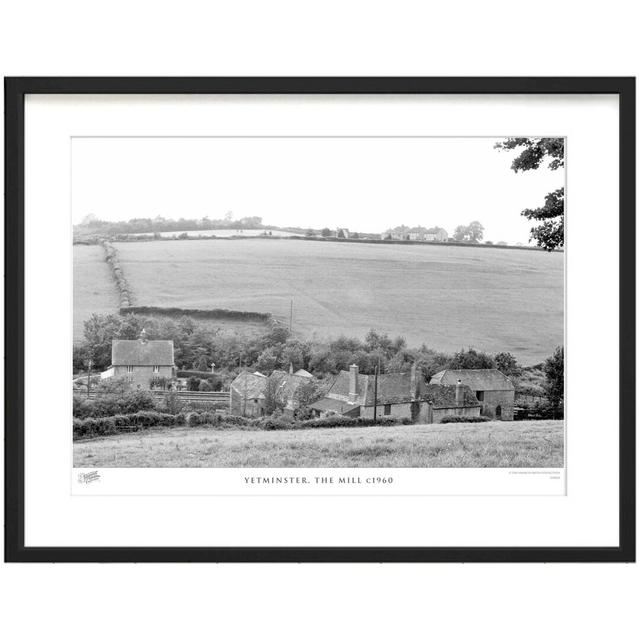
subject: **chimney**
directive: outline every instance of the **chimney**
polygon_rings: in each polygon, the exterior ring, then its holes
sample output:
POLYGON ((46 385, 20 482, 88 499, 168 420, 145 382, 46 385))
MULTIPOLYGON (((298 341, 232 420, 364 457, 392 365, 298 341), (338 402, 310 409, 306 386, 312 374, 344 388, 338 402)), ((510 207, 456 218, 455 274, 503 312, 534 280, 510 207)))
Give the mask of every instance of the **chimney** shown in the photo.
POLYGON ((358 398, 358 375, 359 369, 356 364, 352 364, 349 369, 349 402, 353 403, 357 402, 358 398))
POLYGON ((418 400, 418 389, 417 370, 417 366, 415 362, 411 365, 410 389, 410 393, 413 400, 418 400))
POLYGON ((294 372, 293 367, 293 363, 291 362, 290 361, 289 373, 291 376, 294 372))
POLYGON ((455 402, 456 406, 464 406, 464 390, 462 386, 462 383, 460 379, 458 379, 456 384, 455 395, 455 402))
POLYGON ((143 328, 142 330, 139 338, 142 343, 145 344, 147 343, 147 339, 146 330, 143 328))

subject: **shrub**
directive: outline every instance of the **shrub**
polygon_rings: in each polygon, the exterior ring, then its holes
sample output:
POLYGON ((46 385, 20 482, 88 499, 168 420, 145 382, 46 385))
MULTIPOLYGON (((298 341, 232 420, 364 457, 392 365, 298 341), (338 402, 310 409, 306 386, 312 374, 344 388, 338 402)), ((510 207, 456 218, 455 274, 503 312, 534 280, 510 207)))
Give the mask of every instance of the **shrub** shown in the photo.
POLYGON ((89 417, 84 419, 74 418, 73 423, 73 435, 74 439, 114 434, 125 431, 135 431, 141 429, 159 426, 175 426, 184 424, 186 418, 182 415, 167 414, 154 411, 142 411, 131 414, 120 414, 111 416, 95 417, 89 417))
POLYGON ((444 416, 440 422, 441 424, 448 423, 475 423, 486 422, 490 421, 490 418, 483 416, 459 416, 451 415, 449 416, 444 416))

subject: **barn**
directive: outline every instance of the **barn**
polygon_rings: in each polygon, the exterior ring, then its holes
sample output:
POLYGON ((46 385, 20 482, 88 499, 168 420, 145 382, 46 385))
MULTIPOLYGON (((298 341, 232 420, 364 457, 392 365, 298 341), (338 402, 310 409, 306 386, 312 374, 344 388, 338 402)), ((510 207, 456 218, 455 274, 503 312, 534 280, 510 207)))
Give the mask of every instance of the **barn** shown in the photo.
POLYGON ((498 420, 513 420, 514 410, 515 386, 509 378, 497 369, 446 369, 435 374, 430 380, 430 384, 450 386, 455 385, 459 382, 472 390, 481 406, 481 415, 498 420))

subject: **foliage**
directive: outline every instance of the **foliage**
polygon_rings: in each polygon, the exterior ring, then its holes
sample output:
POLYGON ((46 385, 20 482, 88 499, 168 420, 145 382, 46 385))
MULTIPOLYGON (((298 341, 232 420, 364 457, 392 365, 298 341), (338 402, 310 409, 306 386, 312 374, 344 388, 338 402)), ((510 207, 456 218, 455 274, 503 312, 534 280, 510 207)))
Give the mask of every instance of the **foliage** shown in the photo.
POLYGON ((177 220, 169 219, 159 216, 152 218, 136 218, 125 221, 109 221, 101 220, 92 215, 88 215, 73 229, 77 233, 88 233, 106 235, 145 233, 153 233, 158 235, 162 232, 176 231, 188 231, 226 229, 259 229, 263 227, 262 218, 257 216, 244 217, 237 220, 227 217, 223 219, 210 219, 206 216, 199 219, 189 219, 181 218, 177 220))
POLYGON ((548 194, 545 198, 545 202, 544 206, 536 209, 524 209, 521 214, 529 220, 534 220, 543 221, 539 226, 531 228, 531 237, 536 240, 538 246, 551 250, 564 245, 564 188, 560 188, 548 194))
POLYGON ((326 238, 331 236, 331 231, 330 229, 325 227, 321 231, 321 236, 326 238))
POLYGON ((547 398, 554 411, 559 411, 563 405, 564 399, 564 347, 557 347, 552 356, 546 359, 543 368, 546 377, 545 384, 545 389, 547 398))
POLYGON ((495 364, 495 368, 502 372, 504 374, 509 377, 516 377, 520 375, 521 369, 518 365, 515 357, 510 352, 501 352, 496 354, 493 358, 495 364))
POLYGON ((112 416, 118 414, 152 410, 156 408, 156 400, 151 392, 140 390, 129 390, 123 393, 114 392, 105 392, 101 384, 102 389, 90 399, 74 394, 73 401, 73 416, 79 418, 112 416))
POLYGON ((100 417, 74 418, 73 423, 73 440, 88 437, 92 437, 116 434, 122 432, 136 431, 142 429, 163 426, 176 426, 185 424, 185 417, 180 414, 176 415, 150 411, 137 411, 139 412, 100 417))
POLYGON ((490 421, 490 418, 483 416, 463 416, 449 415, 443 417, 440 422, 441 424, 452 423, 475 423, 486 422, 490 421))
POLYGON ((460 352, 455 353, 451 359, 450 359, 446 368, 457 369, 486 369, 495 368, 496 364, 494 360, 489 354, 470 348, 467 350, 462 349, 460 352))
POLYGON ((479 221, 474 221, 466 225, 460 225, 455 228, 453 235, 453 239, 460 242, 465 242, 478 243, 483 239, 484 229, 483 225, 479 221))
POLYGON ((192 376, 187 379, 187 390, 190 391, 199 391, 200 379, 194 376, 192 376))
MULTIPOLYGON (((502 150, 517 150, 521 152, 512 161, 511 167, 514 172, 533 170, 540 168, 544 162, 548 160, 548 168, 553 171, 564 167, 564 138, 509 138, 503 142, 496 143, 495 148, 502 150)), ((560 188, 546 195, 544 206, 534 209, 526 209, 521 213, 529 220, 542 221, 540 225, 531 228, 531 237, 536 241, 537 245, 550 251, 558 247, 564 246, 564 188, 560 188)))

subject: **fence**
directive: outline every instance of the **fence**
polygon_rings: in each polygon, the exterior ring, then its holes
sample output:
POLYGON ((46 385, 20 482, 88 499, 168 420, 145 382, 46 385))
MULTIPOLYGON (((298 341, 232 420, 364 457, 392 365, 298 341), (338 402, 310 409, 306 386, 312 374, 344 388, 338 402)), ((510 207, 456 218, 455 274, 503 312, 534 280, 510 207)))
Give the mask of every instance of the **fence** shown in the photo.
MULTIPOLYGON (((172 394, 178 401, 189 402, 213 402, 220 403, 224 402, 229 403, 230 399, 230 392, 226 391, 210 392, 184 391, 176 391, 174 392, 154 389, 150 391, 157 400, 163 400, 172 394)), ((74 389, 74 394, 83 397, 92 399, 106 394, 93 390, 88 394, 86 389, 74 389)))

